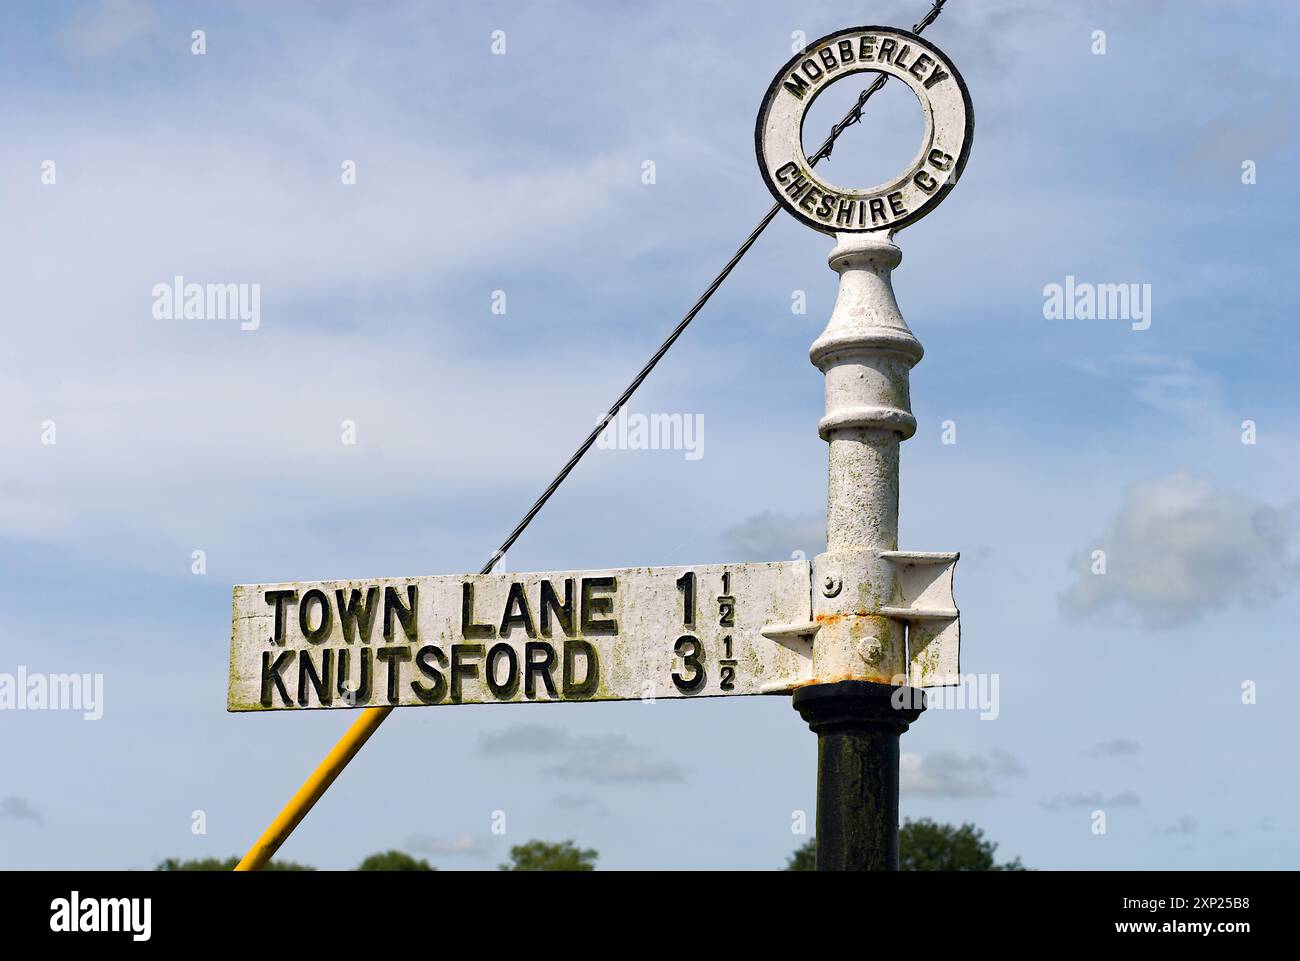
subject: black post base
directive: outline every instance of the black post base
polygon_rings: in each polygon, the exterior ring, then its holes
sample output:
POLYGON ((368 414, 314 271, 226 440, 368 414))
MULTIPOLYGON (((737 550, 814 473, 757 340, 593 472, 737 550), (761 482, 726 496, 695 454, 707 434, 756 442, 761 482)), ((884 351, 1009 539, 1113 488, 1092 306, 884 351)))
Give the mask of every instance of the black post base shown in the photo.
POLYGON ((818 777, 816 822, 818 870, 897 870, 899 863, 898 840, 899 812, 899 737, 924 710, 924 696, 920 690, 863 681, 843 681, 800 688, 793 694, 793 705, 818 737, 818 777))

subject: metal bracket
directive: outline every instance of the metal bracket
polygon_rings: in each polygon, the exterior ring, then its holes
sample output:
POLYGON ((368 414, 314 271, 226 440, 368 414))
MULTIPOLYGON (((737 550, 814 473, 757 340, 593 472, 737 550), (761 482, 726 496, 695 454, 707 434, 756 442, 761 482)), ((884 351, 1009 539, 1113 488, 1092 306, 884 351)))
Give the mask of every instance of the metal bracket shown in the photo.
MULTIPOLYGON (((760 635, 774 641, 794 651, 807 659, 807 667, 811 672, 813 642, 821 625, 815 621, 793 623, 784 623, 765 625, 760 629, 760 635)), ((808 683, 809 676, 784 678, 763 684, 760 688, 761 693, 788 693, 795 689, 808 683)))
POLYGON ((953 577, 955 564, 960 555, 956 552, 924 552, 884 551, 878 556, 894 565, 903 604, 880 607, 881 614, 905 623, 907 630, 908 662, 908 684, 914 688, 953 686, 960 683, 959 666, 960 621, 953 594, 953 577))

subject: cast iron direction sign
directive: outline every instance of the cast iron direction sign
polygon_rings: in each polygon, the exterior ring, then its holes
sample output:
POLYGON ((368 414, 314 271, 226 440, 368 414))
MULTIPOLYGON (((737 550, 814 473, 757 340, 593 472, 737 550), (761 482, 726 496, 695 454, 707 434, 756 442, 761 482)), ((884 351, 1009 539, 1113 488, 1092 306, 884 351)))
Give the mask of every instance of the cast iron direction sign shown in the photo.
MULTIPOLYGON (((810 359, 825 377, 825 411, 817 430, 828 446, 827 550, 806 562, 517 574, 490 574, 245 586, 234 588, 228 708, 233 711, 371 706, 240 863, 242 869, 262 866, 392 706, 539 701, 584 701, 786 693, 818 737, 818 869, 898 868, 898 738, 925 708, 899 692, 959 683, 959 615, 951 592, 956 553, 898 550, 899 447, 918 427, 910 408, 909 374, 924 352, 898 309, 890 275, 901 259, 894 232, 932 211, 956 183, 969 154, 973 129, 970 95, 951 61, 914 32, 871 26, 840 31, 817 40, 778 71, 761 104, 754 137, 760 170, 772 194, 797 219, 836 238, 827 262, 839 276, 838 297, 826 328, 810 348, 810 359), (815 175, 802 147, 802 124, 810 104, 833 81, 869 70, 906 82, 921 102, 926 128, 915 160, 891 181, 866 189, 843 188, 815 175)), ((938 2, 917 30, 937 16, 938 2)))
POLYGON ((236 586, 234 590, 228 709, 232 711, 474 703, 619 700, 786 692, 811 679, 811 566, 805 561, 518 574, 507 573, 236 586))

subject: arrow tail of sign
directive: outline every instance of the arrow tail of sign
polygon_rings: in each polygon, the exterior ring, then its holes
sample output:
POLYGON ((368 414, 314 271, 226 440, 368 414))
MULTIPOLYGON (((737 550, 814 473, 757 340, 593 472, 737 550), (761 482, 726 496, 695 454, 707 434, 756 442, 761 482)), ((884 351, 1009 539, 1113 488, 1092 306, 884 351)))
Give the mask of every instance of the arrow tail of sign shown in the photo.
POLYGON ((883 607, 881 612, 907 624, 908 684, 914 687, 954 686, 960 683, 959 670, 960 621, 953 593, 953 579, 958 553, 888 551, 880 554, 894 565, 903 602, 900 606, 883 607))

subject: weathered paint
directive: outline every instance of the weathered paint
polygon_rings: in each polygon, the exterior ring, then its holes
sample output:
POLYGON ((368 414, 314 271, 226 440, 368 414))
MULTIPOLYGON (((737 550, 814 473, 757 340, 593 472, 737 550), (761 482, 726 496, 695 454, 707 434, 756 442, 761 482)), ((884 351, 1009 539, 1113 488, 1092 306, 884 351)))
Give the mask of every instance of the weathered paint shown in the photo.
POLYGON ((239 586, 234 588, 228 710, 235 711, 366 706, 706 697, 788 691, 811 677, 811 644, 808 636, 780 634, 780 625, 808 623, 811 616, 810 565, 804 561, 539 573, 437 576, 239 586), (370 685, 361 697, 362 665, 368 658, 370 685), (339 678, 341 659, 347 658, 346 678, 339 678))
POLYGON ((761 175, 773 195, 795 218, 825 233, 884 231, 890 233, 920 219, 936 207, 957 182, 968 155, 973 133, 973 113, 969 93, 960 75, 942 52, 913 33, 888 27, 868 26, 844 29, 817 40, 795 56, 778 72, 763 99, 755 127, 755 143, 761 175), (925 128, 917 153, 906 168, 888 181, 863 189, 840 186, 815 172, 805 156, 802 138, 805 117, 813 102, 835 81, 864 72, 882 73, 908 85, 921 106, 925 128))
POLYGON ((896 685, 904 678, 915 687, 955 684, 959 629, 951 590, 954 555, 898 552, 899 447, 917 428, 910 407, 909 372, 924 352, 900 313, 892 287, 892 269, 902 261, 899 249, 887 236, 859 233, 839 235, 828 264, 840 275, 839 291, 828 326, 810 349, 810 358, 825 374, 825 412, 818 431, 828 443, 828 550, 814 559, 814 585, 843 585, 814 592, 814 684, 844 678, 896 685))
POLYGON ((960 683, 959 662, 960 623, 953 595, 953 576, 958 553, 894 551, 881 555, 895 566, 901 602, 881 611, 907 625, 908 664, 907 684, 914 687, 954 686, 960 683))

